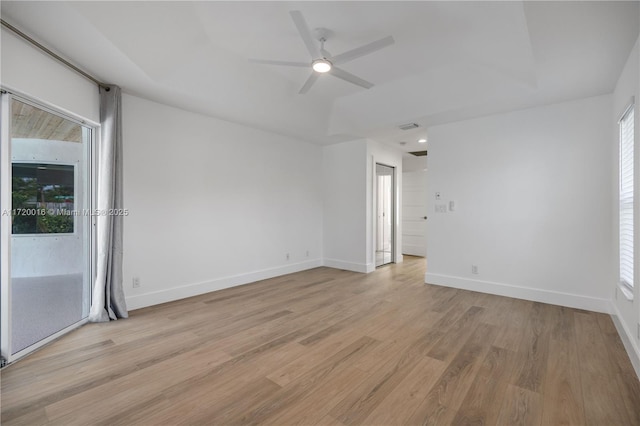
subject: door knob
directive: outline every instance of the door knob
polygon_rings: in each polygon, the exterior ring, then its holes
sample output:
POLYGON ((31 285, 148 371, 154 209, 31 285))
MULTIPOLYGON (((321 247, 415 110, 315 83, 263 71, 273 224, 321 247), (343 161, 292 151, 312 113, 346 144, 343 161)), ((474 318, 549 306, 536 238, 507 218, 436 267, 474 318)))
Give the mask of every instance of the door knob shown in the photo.
POLYGON ((422 218, 426 220, 427 218, 427 216, 425 216, 422 218))

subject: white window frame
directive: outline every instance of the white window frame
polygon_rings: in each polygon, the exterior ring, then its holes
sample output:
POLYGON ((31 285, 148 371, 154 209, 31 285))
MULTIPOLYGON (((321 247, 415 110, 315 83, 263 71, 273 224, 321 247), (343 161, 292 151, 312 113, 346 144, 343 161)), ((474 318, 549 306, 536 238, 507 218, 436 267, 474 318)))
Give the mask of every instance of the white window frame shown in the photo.
POLYGON ((619 165, 618 169, 619 175, 618 195, 619 207, 619 286, 627 298, 632 298, 634 286, 635 244, 634 228, 635 218, 634 204, 635 200, 634 188, 635 174, 635 101, 633 98, 619 120, 618 144, 619 150, 619 165))

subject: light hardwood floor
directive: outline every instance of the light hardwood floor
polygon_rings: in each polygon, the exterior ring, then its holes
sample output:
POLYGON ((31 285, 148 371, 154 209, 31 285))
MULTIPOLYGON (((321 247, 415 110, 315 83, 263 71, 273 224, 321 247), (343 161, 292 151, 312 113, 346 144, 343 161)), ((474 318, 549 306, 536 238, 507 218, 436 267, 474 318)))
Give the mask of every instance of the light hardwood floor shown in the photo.
POLYGON ((412 424, 640 425, 640 386, 609 315, 423 284, 424 259, 407 257, 403 264, 387 266, 367 275, 324 268, 293 274, 132 312, 129 320, 84 326, 23 360, 2 370, 2 424, 116 425, 203 424, 324 424, 328 425, 371 424, 381 425, 412 424))

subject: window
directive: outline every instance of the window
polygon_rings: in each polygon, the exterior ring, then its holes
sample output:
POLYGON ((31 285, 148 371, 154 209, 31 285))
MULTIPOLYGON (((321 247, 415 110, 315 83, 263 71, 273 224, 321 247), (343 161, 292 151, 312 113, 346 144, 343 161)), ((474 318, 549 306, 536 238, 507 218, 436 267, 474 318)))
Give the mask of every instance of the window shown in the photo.
POLYGON ((619 123, 619 144, 620 158, 619 168, 620 172, 619 181, 619 222, 620 260, 620 283, 631 289, 634 285, 634 107, 633 102, 623 115, 619 123))
POLYGON ((12 208, 13 212, 12 229, 12 234, 33 234, 74 233, 74 165, 68 165, 28 163, 12 163, 12 208))

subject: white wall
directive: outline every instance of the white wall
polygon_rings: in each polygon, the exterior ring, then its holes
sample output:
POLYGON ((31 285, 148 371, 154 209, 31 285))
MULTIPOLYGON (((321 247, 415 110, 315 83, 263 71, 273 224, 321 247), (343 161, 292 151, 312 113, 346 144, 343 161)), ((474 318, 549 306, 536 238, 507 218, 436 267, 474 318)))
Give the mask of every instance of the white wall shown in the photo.
POLYGON ((632 98, 635 97, 635 207, 636 216, 635 229, 635 247, 640 247, 640 187, 640 56, 639 39, 631 53, 616 86, 613 96, 613 106, 610 118, 613 125, 610 138, 612 150, 611 159, 613 172, 612 177, 613 184, 612 189, 613 198, 610 202, 614 206, 613 223, 612 227, 614 260, 613 265, 613 279, 608 287, 609 295, 613 300, 613 315, 616 325, 636 370, 640 377, 640 337, 637 330, 640 330, 640 286, 638 278, 640 274, 640 251, 635 250, 635 271, 636 283, 632 300, 618 289, 619 242, 618 237, 618 160, 619 156, 618 143, 618 133, 619 129, 617 123, 632 98))
POLYGON ((602 96, 433 127, 429 129, 428 207, 429 211, 426 282, 605 312, 610 310, 612 272, 611 205, 612 178, 611 153, 611 96, 602 96), (456 201, 454 212, 436 213, 436 205, 448 206, 448 201, 456 201), (435 201, 435 191, 441 192, 442 201, 435 201), (478 265, 478 275, 472 274, 472 265, 478 265))
POLYGON ((99 95, 97 86, 92 82, 71 70, 30 45, 3 27, 0 32, 1 59, 0 64, 0 84, 10 90, 15 90, 48 104, 53 105, 58 109, 94 122, 99 123, 99 95))
POLYGON ((322 223, 321 148, 310 144, 125 95, 123 99, 124 179, 124 202, 130 213, 124 224, 124 281, 128 307, 133 309, 322 265, 322 223), (141 287, 132 289, 132 277, 140 277, 141 287))
POLYGON ((367 248, 367 217, 366 213, 367 203, 367 140, 357 140, 324 147, 322 151, 323 169, 323 208, 324 262, 326 266, 360 272, 367 272, 368 268, 367 248))
POLYGON ((404 174, 407 172, 422 171, 427 169, 428 156, 415 156, 411 154, 404 154, 402 159, 403 169, 404 174))
POLYGON ((362 139, 323 147, 324 217, 323 229, 324 235, 324 266, 366 273, 375 271, 375 239, 376 235, 375 224, 375 164, 379 163, 394 167, 396 171, 396 199, 395 203, 396 215, 396 262, 402 262, 401 246, 402 240, 400 220, 401 214, 402 152, 371 140, 362 139))

